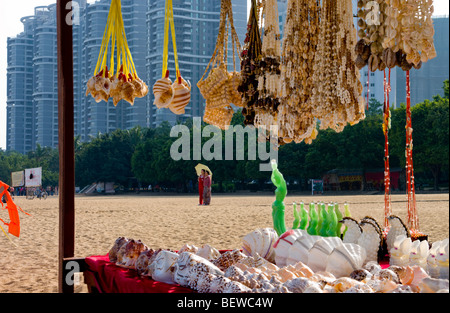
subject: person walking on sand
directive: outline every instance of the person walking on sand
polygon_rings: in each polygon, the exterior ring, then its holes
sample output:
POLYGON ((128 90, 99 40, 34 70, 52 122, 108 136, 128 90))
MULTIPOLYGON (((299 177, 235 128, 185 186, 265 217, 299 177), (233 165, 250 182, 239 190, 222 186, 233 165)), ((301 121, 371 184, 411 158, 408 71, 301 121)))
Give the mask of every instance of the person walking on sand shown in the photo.
POLYGON ((198 179, 199 198, 199 205, 203 205, 203 201, 204 201, 203 197, 204 193, 204 179, 206 175, 206 173, 204 169, 203 171, 202 169, 201 174, 198 179))
POLYGON ((209 171, 205 171, 206 173, 206 174, 204 178, 204 182, 203 203, 205 205, 210 205, 211 197, 211 186, 212 182, 211 181, 211 177, 209 171))

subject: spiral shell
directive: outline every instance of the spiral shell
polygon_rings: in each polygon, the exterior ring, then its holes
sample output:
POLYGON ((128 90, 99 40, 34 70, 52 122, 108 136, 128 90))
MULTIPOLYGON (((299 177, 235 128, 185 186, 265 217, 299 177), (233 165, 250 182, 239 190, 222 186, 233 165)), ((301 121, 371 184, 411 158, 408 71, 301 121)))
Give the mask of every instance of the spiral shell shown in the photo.
POLYGON ((168 107, 172 101, 174 97, 175 94, 172 82, 169 78, 161 78, 154 84, 153 89, 153 93, 155 97, 155 99, 154 103, 159 109, 168 107))
POLYGON ((169 108, 173 113, 178 115, 185 114, 185 108, 189 103, 191 99, 191 94, 190 89, 184 84, 179 82, 175 82, 172 87, 174 91, 174 95, 172 100, 170 104, 169 103, 169 108))
POLYGON ((254 256, 258 254, 267 260, 271 262, 275 262, 275 251, 273 246, 278 239, 278 236, 274 229, 268 228, 258 229, 246 235, 243 240, 243 251, 245 255, 250 256, 254 256))

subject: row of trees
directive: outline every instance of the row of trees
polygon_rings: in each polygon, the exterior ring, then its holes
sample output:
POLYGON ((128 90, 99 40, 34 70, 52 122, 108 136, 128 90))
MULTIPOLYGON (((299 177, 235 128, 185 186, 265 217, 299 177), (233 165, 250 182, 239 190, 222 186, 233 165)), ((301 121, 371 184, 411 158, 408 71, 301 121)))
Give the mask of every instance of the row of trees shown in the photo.
MULTIPOLYGON (((185 186, 191 180, 196 181, 195 167, 199 162, 208 165, 214 172, 214 181, 221 184, 227 182, 241 183, 253 180, 262 182, 270 180, 270 172, 260 172, 260 164, 270 161, 248 160, 248 138, 244 147, 245 161, 225 161, 225 148, 221 160, 193 160, 194 151, 190 151, 190 160, 173 161, 170 153, 173 145, 179 138, 170 137, 171 127, 167 122, 155 129, 135 128, 131 130, 120 130, 107 134, 102 134, 86 143, 82 143, 79 137, 75 138, 76 185, 82 187, 95 182, 114 182, 127 188, 136 178, 144 187, 148 184, 175 187, 185 186)), ((330 130, 321 130, 316 140, 310 145, 302 144, 291 144, 283 146, 278 151, 279 167, 285 177, 305 183, 310 178, 320 178, 326 172, 333 169, 384 169, 384 137, 382 129, 382 105, 372 98, 365 121, 351 127, 347 127, 341 134, 330 130)), ((444 175, 448 182, 449 148, 449 84, 447 79, 444 85, 444 97, 438 96, 415 105, 412 109, 415 177, 417 182, 430 182, 437 188, 444 175)), ((58 184, 58 150, 38 146, 36 151, 23 155, 13 152, 0 151, 0 180, 9 182, 11 172, 33 167, 43 167, 43 186, 58 184)), ((405 166, 405 137, 406 113, 405 106, 401 104, 400 108, 392 110, 392 128, 390 134, 390 163, 392 168, 405 166)), ((243 125, 243 116, 237 112, 232 121, 232 125, 243 125)), ((185 125, 190 130, 191 149, 193 146, 193 122, 189 121, 185 125)), ((208 142, 212 138, 202 138, 202 147, 208 142)), ((225 133, 222 131, 222 147, 225 147, 225 133)), ((232 154, 236 157, 236 143, 232 154)))

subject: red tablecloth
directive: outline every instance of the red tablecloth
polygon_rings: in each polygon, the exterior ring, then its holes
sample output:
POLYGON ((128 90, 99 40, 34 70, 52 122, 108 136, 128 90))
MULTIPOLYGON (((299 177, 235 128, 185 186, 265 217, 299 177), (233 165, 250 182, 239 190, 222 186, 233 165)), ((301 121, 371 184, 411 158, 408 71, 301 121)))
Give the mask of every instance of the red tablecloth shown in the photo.
MULTIPOLYGON (((85 259, 89 271, 95 279, 96 288, 103 293, 195 293, 192 289, 182 287, 178 285, 172 285, 155 281, 147 277, 140 277, 136 271, 122 268, 110 262, 108 256, 90 256, 85 259)), ((383 269, 389 267, 389 261, 384 261, 379 263, 383 269)))
POLYGON ((108 256, 92 256, 85 259, 88 268, 95 280, 99 292, 106 293, 193 293, 193 290, 176 285, 172 285, 158 282, 146 277, 140 277, 136 271, 121 268, 110 262, 108 256))

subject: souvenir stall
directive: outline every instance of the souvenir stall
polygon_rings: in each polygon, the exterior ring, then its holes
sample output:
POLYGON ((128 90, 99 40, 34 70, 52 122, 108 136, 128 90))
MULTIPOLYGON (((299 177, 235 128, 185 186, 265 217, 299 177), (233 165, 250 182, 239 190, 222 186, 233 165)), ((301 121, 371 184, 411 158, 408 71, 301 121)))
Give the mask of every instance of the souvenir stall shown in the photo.
MULTIPOLYGON (((60 292, 74 292, 70 280, 76 270, 84 272, 85 281, 92 292, 199 293, 329 293, 438 292, 448 287, 448 239, 430 244, 419 230, 418 216, 416 207, 412 158, 412 125, 408 92, 407 131, 408 219, 406 223, 391 213, 388 137, 389 131, 389 70, 397 65, 407 72, 436 56, 433 46, 432 1, 422 0, 399 1, 395 0, 377 1, 376 17, 372 15, 374 9, 364 0, 358 0, 358 31, 354 26, 352 0, 289 0, 282 41, 278 21, 277 0, 252 0, 247 34, 242 48, 233 25, 232 4, 230 0, 222 0, 218 38, 215 51, 203 77, 197 85, 206 101, 204 121, 225 130, 233 113, 232 104, 242 109, 246 124, 265 129, 267 136, 272 136, 271 125, 278 125, 279 144, 311 142, 316 138, 319 128, 341 131, 349 124, 354 125, 365 118, 366 99, 362 95, 359 69, 367 65, 371 71, 387 70, 384 132, 386 136, 385 173, 386 196, 385 219, 379 222, 369 216, 359 221, 351 216, 349 205, 330 202, 286 204, 287 184, 276 162, 272 162, 272 182, 276 188, 272 210, 273 224, 243 235, 242 246, 220 251, 206 243, 200 247, 185 244, 176 251, 154 248, 139 240, 123 237, 111 239, 111 248, 98 256, 74 258, 74 189, 72 29, 64 21, 69 1, 58 0, 58 46, 60 154, 60 292), (242 70, 230 72, 227 64, 230 37, 234 63, 238 56, 242 70), (294 222, 291 228, 285 224, 286 210, 294 212, 294 222)), ((127 46, 119 0, 112 0, 103 42, 94 76, 88 81, 87 90, 97 101, 113 98, 114 104, 123 99, 133 104, 133 98, 147 95, 148 87, 138 76, 127 46)), ((183 79, 176 63, 175 83, 171 81, 167 66, 170 29, 176 58, 176 37, 172 0, 166 0, 163 77, 153 86, 156 107, 168 107, 176 114, 181 114, 190 99, 191 84, 183 79)))

